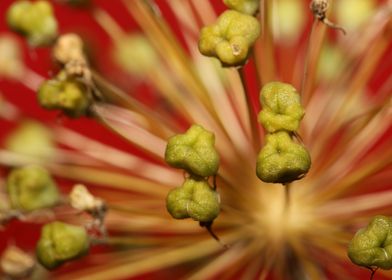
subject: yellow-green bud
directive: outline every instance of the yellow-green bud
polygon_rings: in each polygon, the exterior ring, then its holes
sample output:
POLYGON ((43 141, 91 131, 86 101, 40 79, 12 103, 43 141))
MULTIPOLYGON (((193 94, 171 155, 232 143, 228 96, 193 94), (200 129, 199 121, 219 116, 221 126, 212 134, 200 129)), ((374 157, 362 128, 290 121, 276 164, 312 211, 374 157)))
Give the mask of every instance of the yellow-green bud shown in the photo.
POLYGON ((392 269, 392 218, 380 215, 373 218, 369 225, 365 228, 360 229, 355 235, 349 244, 348 249, 348 255, 352 262, 360 266, 369 267, 376 267, 384 269, 392 269))
POLYGON ((37 244, 36 253, 38 261, 47 269, 53 269, 68 261, 75 259, 84 255, 89 251, 89 239, 86 230, 82 227, 71 225, 56 221, 45 225, 42 229, 40 239, 37 244))
POLYGON ((215 139, 214 134, 206 130, 199 125, 192 125, 192 127, 184 134, 175 135, 168 140, 168 142, 165 153, 165 161, 170 165, 176 168, 180 168, 185 170, 191 174, 203 177, 208 177, 217 173, 219 166, 219 156, 214 147, 215 139))
POLYGON ((12 207, 18 209, 29 211, 54 206, 59 200, 59 195, 57 187, 47 170, 38 166, 28 166, 16 169, 15 169, 7 176, 7 189, 12 207))
POLYGON ((311 164, 311 159, 309 154, 303 146, 294 142, 287 131, 281 131, 273 134, 267 134, 266 139, 266 145, 263 147, 258 156, 256 170, 257 175, 262 181, 270 183, 280 183, 285 184, 301 178, 308 172, 311 164))
POLYGON ((253 17, 233 10, 230 10, 223 13, 218 19, 215 25, 204 27, 201 31, 200 38, 198 46, 200 51, 203 55, 215 57, 219 58, 224 66, 236 66, 244 64, 248 56, 249 50, 256 40, 260 33, 260 25, 257 19, 253 17))
POLYGON ((200 179, 188 178, 181 187, 176 188, 170 191, 166 200, 168 212, 176 219, 180 219, 191 218, 200 222, 209 222, 214 220, 218 215, 220 211, 219 196, 210 186, 207 181, 200 179))
POLYGON ((12 4, 7 12, 7 22, 12 29, 25 35, 31 45, 36 46, 45 45, 51 42, 57 35, 57 23, 53 13, 52 7, 48 1, 39 0, 35 2, 23 1, 16 1, 12 4))
POLYGON ((61 73, 54 79, 45 81, 39 88, 37 97, 40 104, 43 107, 50 110, 62 110, 68 117, 76 118, 87 114, 92 101, 85 85, 73 79, 69 79, 63 78, 63 73, 61 73))
POLYGON ((21 123, 18 128, 11 133, 7 138, 5 144, 6 149, 16 153, 40 158, 41 159, 47 159, 54 155, 54 141, 53 136, 50 129, 42 124, 38 122, 31 120, 26 120, 21 123))
POLYGON ((239 12, 251 15, 255 14, 258 9, 259 9, 259 5, 260 1, 258 0, 223 0, 224 4, 231 9, 235 10, 239 12))
POLYGON ((260 94, 260 102, 262 106, 262 110, 259 114, 258 118, 260 122, 266 130, 267 132, 271 133, 282 130, 290 131, 294 131, 298 130, 300 121, 303 117, 305 112, 300 102, 300 96, 294 87, 289 84, 278 82, 270 82, 263 87, 260 94))

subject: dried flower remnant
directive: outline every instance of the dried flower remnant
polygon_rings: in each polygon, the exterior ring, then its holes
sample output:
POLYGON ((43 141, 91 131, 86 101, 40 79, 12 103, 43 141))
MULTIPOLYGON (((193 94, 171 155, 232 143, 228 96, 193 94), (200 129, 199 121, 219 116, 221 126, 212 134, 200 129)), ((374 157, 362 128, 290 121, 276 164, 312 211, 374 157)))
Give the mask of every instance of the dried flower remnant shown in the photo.
POLYGON ((329 6, 329 0, 313 0, 310 4, 310 8, 315 18, 316 19, 317 19, 326 25, 331 28, 340 30, 343 34, 346 34, 346 31, 340 26, 333 23, 327 18, 326 14, 328 10, 329 6))
POLYGON ((11 171, 7 178, 7 190, 12 207, 24 211, 30 211, 55 206, 59 201, 59 195, 56 184, 53 180, 48 171, 42 167, 32 165, 29 166, 18 168, 11 171))
POLYGON ((45 225, 42 229, 40 239, 37 244, 36 253, 38 261, 47 269, 54 269, 66 262, 80 257, 86 254, 89 250, 90 242, 86 231, 84 228, 60 222, 53 222, 45 225))
POLYGON ((52 42, 57 35, 57 22, 53 14, 53 10, 51 4, 47 1, 42 0, 34 2, 22 0, 24 1, 15 1, 7 12, 7 22, 11 28, 25 35, 32 46, 39 46, 46 45, 52 42))
POLYGON ((235 10, 239 12, 251 15, 254 15, 258 10, 260 1, 258 0, 223 0, 224 4, 231 9, 235 10))
POLYGON ((245 63, 249 54, 250 49, 260 34, 260 25, 256 18, 236 11, 230 10, 220 15, 215 24, 210 26, 205 27, 201 30, 199 42, 199 49, 202 54, 208 56, 216 57, 221 61, 223 66, 239 66, 245 63))
POLYGON ((389 217, 380 215, 373 218, 367 227, 359 230, 355 235, 349 244, 348 249, 348 256, 354 264, 368 268, 372 270, 372 277, 375 271, 379 268, 387 270, 392 269, 392 219, 389 217))
POLYGON ((0 267, 2 271, 5 275, 11 279, 25 279, 26 277, 30 277, 35 267, 35 259, 31 256, 19 248, 15 246, 8 246, 1 257, 0 262, 0 267))

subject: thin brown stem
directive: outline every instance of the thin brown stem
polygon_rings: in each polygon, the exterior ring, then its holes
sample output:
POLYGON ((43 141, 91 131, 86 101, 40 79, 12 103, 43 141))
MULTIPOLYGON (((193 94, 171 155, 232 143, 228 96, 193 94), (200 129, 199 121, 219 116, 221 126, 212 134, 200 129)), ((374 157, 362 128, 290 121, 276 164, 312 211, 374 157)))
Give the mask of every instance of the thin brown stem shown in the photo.
POLYGON ((222 242, 218 236, 216 235, 212 229, 213 220, 208 222, 199 222, 199 223, 201 227, 205 227, 206 229, 213 239, 214 239, 219 243, 226 249, 230 248, 228 247, 230 246, 222 242))
POLYGON ((291 202, 290 195, 290 183, 287 183, 283 184, 283 185, 285 189, 285 212, 287 212, 290 206, 290 200, 291 202))
POLYGON ((368 268, 371 272, 369 280, 373 280, 375 274, 378 269, 379 268, 374 268, 370 267, 368 268))

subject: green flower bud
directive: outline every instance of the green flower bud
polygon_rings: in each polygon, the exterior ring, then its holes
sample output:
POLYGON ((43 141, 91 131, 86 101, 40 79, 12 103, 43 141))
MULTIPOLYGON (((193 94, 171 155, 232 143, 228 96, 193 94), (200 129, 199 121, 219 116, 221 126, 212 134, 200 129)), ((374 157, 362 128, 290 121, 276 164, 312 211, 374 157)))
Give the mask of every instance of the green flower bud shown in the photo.
POLYGON ((256 170, 257 175, 262 181, 270 183, 280 183, 284 184, 300 179, 303 175, 307 173, 310 167, 311 163, 310 155, 303 146, 293 142, 288 132, 283 131, 272 134, 268 134, 266 137, 266 145, 263 147, 258 156, 256 170))
POLYGON ((47 159, 54 155, 54 141, 53 136, 50 129, 42 124, 38 122, 30 120, 26 120, 21 123, 18 128, 11 133, 7 138, 5 144, 5 148, 13 152, 29 156, 47 159))
POLYGON ((199 43, 199 50, 203 55, 215 57, 219 58, 224 66, 235 66, 244 64, 248 56, 249 50, 260 34, 260 25, 257 19, 251 16, 237 12, 237 11, 230 10, 223 13, 218 19, 215 25, 204 27, 201 31, 199 43))
POLYGON ((12 207, 18 209, 29 211, 54 206, 59 200, 59 194, 55 183, 46 169, 38 166, 27 166, 13 170, 9 175, 7 179, 7 189, 12 207))
POLYGON ((7 12, 7 22, 12 29, 25 35, 31 45, 36 46, 45 45, 51 42, 57 35, 57 23, 53 14, 53 10, 49 2, 41 0, 32 3, 28 1, 16 1, 12 4, 7 12))
POLYGON ((392 269, 392 219, 388 217, 379 215, 373 218, 373 219, 367 227, 359 230, 355 235, 349 244, 348 249, 348 255, 351 261, 359 266, 370 267, 376 267, 384 269, 392 269))
POLYGON ((267 132, 272 133, 281 130, 294 131, 298 130, 300 121, 303 117, 305 112, 300 102, 300 97, 295 88, 289 84, 278 82, 270 82, 263 87, 260 94, 260 102, 262 106, 262 111, 258 114, 259 121, 263 126, 267 132))
POLYGON ((206 177, 217 174, 219 166, 219 156, 214 147, 215 139, 214 134, 206 130, 199 125, 192 125, 192 127, 184 134, 175 135, 168 140, 168 142, 165 153, 165 161, 170 165, 176 168, 180 168, 185 170, 191 174, 206 177))
POLYGON ((41 106, 45 108, 50 110, 54 110, 58 109, 63 111, 68 117, 76 118, 87 114, 92 101, 87 91, 86 86, 82 84, 82 83, 72 79, 67 79, 63 77, 63 73, 60 73, 57 78, 50 80, 44 82, 40 87, 38 91, 38 100, 41 106))
POLYGON ((219 196, 210 186, 207 181, 200 179, 188 178, 181 187, 176 188, 170 191, 166 199, 168 212, 176 219, 180 219, 191 218, 200 222, 209 222, 214 220, 218 215, 220 211, 219 196))
POLYGON ((36 253, 38 261, 47 269, 53 269, 68 261, 75 259, 84 255, 89 251, 89 239, 86 230, 82 227, 71 225, 56 221, 45 225, 42 229, 40 239, 37 244, 36 253))
POLYGON ((259 9, 259 5, 260 1, 258 0, 223 0, 224 4, 231 9, 235 10, 239 12, 251 15, 255 14, 258 9, 259 9))

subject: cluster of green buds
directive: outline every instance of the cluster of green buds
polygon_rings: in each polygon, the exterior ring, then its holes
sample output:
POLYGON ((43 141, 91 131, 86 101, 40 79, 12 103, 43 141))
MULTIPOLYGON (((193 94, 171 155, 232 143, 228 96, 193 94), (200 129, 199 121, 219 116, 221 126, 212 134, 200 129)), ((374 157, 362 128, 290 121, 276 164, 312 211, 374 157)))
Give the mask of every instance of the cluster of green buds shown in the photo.
POLYGON ((68 224, 56 221, 45 225, 42 229, 40 239, 37 244, 36 253, 39 263, 48 269, 54 269, 66 262, 80 257, 88 253, 90 245, 89 237, 86 231, 83 227, 68 224))
POLYGON ((299 128, 299 124, 304 115, 304 110, 301 105, 299 95, 295 88, 289 84, 278 82, 272 82, 265 85, 262 89, 260 95, 260 101, 262 106, 262 110, 259 114, 259 121, 263 126, 267 133, 265 146, 261 150, 258 156, 256 171, 258 177, 265 182, 286 184, 303 177, 309 170, 311 163, 310 155, 306 149, 300 144, 294 141, 293 136, 297 136, 296 132, 299 128))
POLYGON ((231 9, 232 9, 245 14, 253 15, 258 11, 260 2, 259 0, 223 0, 224 4, 231 9))
POLYGON ((60 198, 56 184, 47 170, 39 166, 32 165, 15 169, 8 175, 6 184, 9 197, 12 208, 24 211, 31 211, 39 209, 51 207, 57 204, 60 198))
POLYGON ((191 218, 202 223, 211 223, 218 215, 220 211, 219 194, 208 184, 208 176, 215 176, 219 167, 219 156, 214 147, 215 139, 214 134, 206 130, 199 125, 193 125, 186 133, 173 136, 169 139, 165 153, 165 161, 173 167, 185 170, 191 175, 186 179, 182 186, 174 189, 170 191, 167 197, 167 209, 173 218, 180 219, 191 218))
POLYGON ((244 64, 248 57, 250 49, 260 34, 260 25, 257 19, 249 15, 233 10, 228 10, 219 16, 216 23, 210 26, 204 27, 201 31, 198 47, 201 53, 206 56, 217 57, 221 62, 223 66, 240 66, 244 64))
POLYGON ((62 70, 55 78, 45 81, 40 87, 38 91, 38 100, 41 106, 50 110, 60 110, 69 117, 76 118, 88 114, 90 106, 92 103, 92 98, 85 84, 75 78, 70 77, 62 70))
POLYGON ((57 22, 53 14, 53 10, 51 5, 48 1, 40 0, 35 2, 23 1, 16 1, 12 4, 7 12, 7 22, 12 29, 26 36, 29 42, 33 46, 42 46, 51 43, 57 35, 57 22))
POLYGON ((357 265, 372 269, 375 269, 379 268, 387 270, 392 268, 392 219, 389 217, 379 215, 374 217, 367 227, 359 230, 355 235, 349 244, 348 249, 348 256, 353 263, 357 265))

